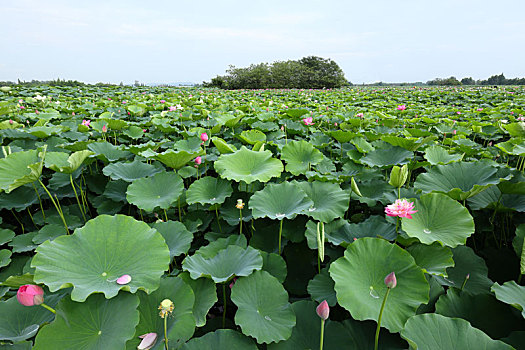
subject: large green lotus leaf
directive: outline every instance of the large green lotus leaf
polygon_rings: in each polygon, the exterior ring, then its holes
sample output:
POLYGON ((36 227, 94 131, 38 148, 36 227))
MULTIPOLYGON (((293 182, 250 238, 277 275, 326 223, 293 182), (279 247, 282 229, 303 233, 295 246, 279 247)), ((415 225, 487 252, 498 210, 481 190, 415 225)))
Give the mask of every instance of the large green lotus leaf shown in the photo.
POLYGON ((93 152, 86 150, 74 152, 70 155, 64 152, 46 152, 45 165, 46 167, 58 172, 69 174, 71 174, 75 171, 81 166, 85 159, 94 154, 93 152))
POLYGON ((421 196, 419 200, 415 200, 414 207, 417 213, 412 214, 412 219, 406 218, 402 218, 402 228, 408 236, 418 238, 422 243, 429 244, 437 242, 450 247, 455 247, 459 245, 465 244, 468 237, 473 234, 475 230, 474 221, 468 210, 456 201, 446 195, 438 193, 430 193, 421 196))
POLYGON ((182 150, 178 151, 172 150, 168 150, 162 153, 154 155, 154 159, 157 159, 168 167, 173 169, 178 170, 185 166, 189 162, 193 160, 200 155, 204 154, 204 150, 199 147, 199 151, 190 153, 186 151, 182 150))
POLYGON ((11 258, 12 253, 10 250, 6 249, 0 249, 0 268, 1 268, 8 265, 11 261, 10 256, 11 258))
POLYGON ((99 292, 110 298, 115 297, 120 289, 134 293, 139 289, 145 290, 148 294, 158 288, 159 279, 168 268, 170 261, 169 250, 163 238, 156 230, 151 228, 145 223, 124 215, 109 216, 101 215, 89 221, 83 227, 75 230, 73 235, 61 236, 52 241, 46 241, 38 247, 31 266, 35 268, 35 283, 44 283, 53 291, 66 287, 74 286, 71 296, 74 301, 84 301, 90 294, 99 292), (116 284, 116 279, 126 274, 131 276, 131 282, 125 285, 116 284))
MULTIPOLYGON (((6 301, 0 301, 0 340, 8 340, 14 342, 18 342, 33 337, 37 332, 40 325, 50 322, 55 318, 55 315, 41 306, 25 306, 19 303, 15 295, 6 301)), ((51 307, 55 307, 59 300, 63 297, 64 293, 59 293, 55 294, 45 294, 45 303, 51 307)))
POLYGON ((47 138, 52 135, 56 135, 63 131, 63 128, 60 126, 33 126, 35 127, 28 128, 27 127, 26 132, 30 134, 39 138, 47 138))
POLYGON ((193 239, 193 234, 187 230, 186 226, 182 223, 177 221, 169 221, 165 222, 156 222, 151 226, 158 231, 163 237, 170 250, 170 258, 172 259, 176 256, 187 253, 190 247, 191 243, 193 239))
POLYGON ((350 141, 356 148, 360 153, 367 153, 374 150, 375 148, 363 137, 358 136, 354 138, 350 141))
POLYGON ((133 154, 129 152, 124 150, 123 150, 118 147, 113 145, 108 142, 105 141, 101 142, 97 142, 91 143, 86 147, 90 150, 94 152, 96 157, 101 159, 106 162, 113 162, 122 159, 127 158, 133 154))
POLYGON ((211 279, 205 278, 199 278, 195 280, 191 278, 189 272, 183 272, 178 275, 184 280, 186 284, 192 288, 195 297, 195 301, 193 305, 193 314, 197 328, 205 325, 207 320, 206 316, 211 308, 218 300, 215 283, 211 279))
POLYGON ((311 217, 315 220, 327 223, 332 221, 338 218, 342 218, 349 207, 349 203, 350 197, 347 192, 343 191, 338 184, 326 182, 314 181, 312 182, 296 182, 295 184, 305 192, 307 196, 313 203, 311 207, 304 211, 305 214, 311 217))
POLYGON ((74 302, 68 297, 63 298, 57 307, 57 313, 62 316, 57 316, 54 322, 41 329, 36 338, 34 350, 61 349, 81 350, 120 349, 125 349, 126 340, 132 338, 139 320, 139 312, 137 308, 139 301, 137 296, 127 293, 122 293, 117 298, 105 299, 103 295, 92 295, 83 303, 74 302))
POLYGON ((511 307, 499 301, 492 294, 481 294, 473 295, 453 288, 449 288, 447 293, 440 296, 435 306, 436 312, 444 316, 461 318, 467 320, 472 326, 481 330, 488 334, 492 338, 499 339, 508 335, 511 331, 524 329, 525 325, 525 321, 519 315, 515 315, 511 307))
POLYGON ((499 212, 509 212, 514 211, 525 212, 525 196, 522 194, 503 194, 497 186, 493 186, 488 188, 480 193, 468 199, 469 208, 472 210, 489 209, 496 210, 499 212))
POLYGON ((488 274, 488 270, 484 260, 474 253, 474 252, 470 247, 464 246, 459 246, 452 249, 454 262, 454 267, 447 268, 448 278, 440 281, 442 284, 459 288, 465 283, 463 290, 475 294, 489 293, 490 288, 493 283, 487 276, 488 274), (466 282, 467 274, 469 277, 466 282))
POLYGON ((208 245, 202 246, 195 252, 207 259, 212 258, 220 251, 227 248, 231 245, 235 245, 245 249, 247 246, 247 241, 245 235, 229 235, 229 236, 216 239, 215 241, 211 241, 208 245))
POLYGON ((199 146, 203 143, 202 142, 199 137, 193 137, 189 139, 183 139, 176 142, 175 141, 174 147, 176 150, 185 151, 189 153, 199 152, 201 151, 201 147, 199 146))
POLYGON ((21 186, 38 180, 41 174, 43 163, 39 157, 39 150, 31 150, 29 151, 24 151, 12 153, 6 157, 0 159, 0 189, 8 193, 21 186))
POLYGON ((446 164, 459 161, 464 157, 460 154, 449 154, 447 150, 440 146, 435 145, 425 149, 424 158, 432 165, 442 164, 446 164))
POLYGON ((186 193, 186 202, 189 204, 199 203, 200 204, 222 204, 228 196, 229 197, 233 191, 230 181, 209 176, 206 176, 192 183, 186 193))
POLYGON ((514 249, 517 255, 520 259, 520 270, 521 274, 525 274, 525 243, 524 245, 525 237, 525 224, 520 224, 516 229, 515 236, 512 243, 514 249))
POLYGON ((504 128, 508 131, 511 136, 515 137, 524 138, 525 136, 525 123, 523 122, 516 122, 518 123, 513 123, 505 125, 504 128))
POLYGON ((307 288, 308 292, 312 299, 320 303, 324 300, 326 300, 329 306, 334 307, 337 303, 336 293, 334 289, 335 283, 331 278, 329 274, 327 269, 323 269, 320 274, 317 274, 313 279, 309 281, 307 288))
POLYGON ((151 164, 144 163, 137 159, 132 162, 118 162, 110 164, 103 168, 103 174, 110 177, 114 180, 123 180, 128 182, 132 182, 136 180, 144 177, 151 176, 155 174, 163 171, 162 166, 158 167, 151 164))
POLYGON ((371 167, 385 167, 395 165, 401 165, 409 163, 409 158, 413 158, 413 152, 404 149, 400 147, 390 147, 388 148, 377 148, 367 154, 359 160, 359 163, 365 164, 371 167))
POLYGON ((438 165, 419 175, 414 184, 415 188, 421 190, 425 193, 434 192, 439 192, 444 193, 456 200, 464 200, 473 196, 491 186, 498 184, 502 178, 500 176, 497 168, 493 167, 491 163, 482 160, 475 162, 458 162, 445 165, 438 165))
POLYGON ((212 141, 215 146, 221 155, 222 154, 226 154, 233 153, 238 149, 234 146, 229 144, 224 140, 221 138, 214 136, 212 139, 212 141))
POLYGON ((359 320, 377 320, 383 299, 387 289, 383 279, 391 272, 395 272, 398 282, 396 288, 391 289, 383 314, 382 325, 392 332, 400 331, 408 318, 413 315, 420 304, 428 302, 429 298, 429 285, 422 270, 418 267, 410 254, 398 246, 377 238, 362 238, 349 245, 343 256, 332 263, 329 272, 335 283, 335 288, 339 304, 350 312, 353 318, 359 320))
POLYGON ((9 229, 4 228, 0 228, 0 246, 10 242, 15 236, 15 232, 9 229))
POLYGON ((253 218, 259 218, 268 217, 271 219, 281 220, 285 218, 290 219, 294 219, 297 215, 309 210, 314 204, 307 196, 305 192, 293 183, 288 182, 284 182, 279 184, 269 184, 262 189, 253 194, 249 202, 249 207, 252 211, 253 218))
POLYGON ((250 338, 230 329, 219 329, 214 332, 210 332, 199 338, 192 339, 181 347, 181 350, 203 350, 207 349, 220 350, 257 350, 258 348, 250 338))
POLYGON ((428 313, 415 316, 410 318, 401 332, 401 336, 409 342, 414 349, 423 350, 449 349, 476 350, 482 349, 487 350, 496 350, 513 349, 512 347, 500 341, 494 340, 481 331, 473 327, 466 321, 462 319, 446 317, 438 314, 428 313))
POLYGON ((141 303, 138 308, 140 315, 140 320, 135 330, 135 334, 132 339, 127 342, 126 349, 136 349, 141 340, 139 336, 147 333, 154 332, 158 334, 157 343, 150 349, 164 349, 164 319, 159 316, 159 306, 164 299, 170 299, 174 304, 174 308, 173 313, 167 318, 167 325, 168 343, 171 349, 177 349, 181 344, 191 338, 195 329, 195 320, 192 313, 195 299, 192 289, 179 277, 168 277, 161 279, 159 288, 154 292, 149 295, 143 292, 137 293, 141 303))
POLYGON ((214 257, 207 258, 198 253, 191 256, 186 257, 183 263, 183 270, 190 272, 191 278, 196 279, 200 277, 210 277, 217 283, 227 282, 235 276, 248 276, 255 270, 261 270, 263 261, 261 256, 257 250, 251 247, 243 248, 235 245, 231 245, 226 248, 221 250, 214 257))
POLYGON ((148 177, 140 178, 133 181, 128 187, 126 193, 126 198, 128 202, 135 205, 139 208, 151 213, 155 208, 168 209, 176 202, 184 190, 184 186, 182 178, 177 174, 173 172, 160 172, 148 177))
MULTIPOLYGON (((14 209, 17 211, 23 210, 29 207, 33 204, 38 203, 38 197, 32 185, 27 184, 19 187, 9 193, 0 193, 0 208, 9 210, 14 209)), ((38 192, 43 192, 43 188, 41 191, 37 187, 38 192)), ((39 194, 42 195, 42 193, 39 194)))
POLYGON ((496 144, 495 147, 497 147, 504 152, 508 154, 521 156, 525 156, 525 141, 522 139, 514 138, 510 139, 510 140, 496 144))
POLYGON ((247 143, 251 145, 253 145, 257 143, 258 142, 266 142, 266 135, 262 131, 253 129, 251 130, 244 130, 239 136, 238 134, 238 138, 247 143))
POLYGON ((519 285, 514 281, 509 281, 500 286, 497 282, 491 287, 491 291, 496 294, 495 295, 497 299, 512 306, 521 311, 524 318, 525 318, 525 287, 519 285))
POLYGON ((285 260, 279 255, 274 253, 270 253, 263 251, 259 251, 263 259, 263 263, 262 270, 269 272, 273 276, 282 284, 286 278, 287 274, 287 268, 285 260))
POLYGON ((296 317, 288 301, 288 294, 281 283, 274 277, 265 271, 257 271, 247 277, 238 279, 231 291, 231 300, 238 307, 235 317, 235 323, 241 327, 243 334, 254 337, 258 343, 267 343, 278 342, 289 338, 296 323, 296 317))
POLYGON ((217 172, 224 178, 237 181, 243 181, 248 184, 255 181, 266 182, 272 178, 280 176, 283 170, 283 165, 281 161, 272 157, 272 152, 267 150, 263 151, 252 151, 243 146, 240 150, 230 154, 223 154, 215 161, 214 166, 217 172))
POLYGON ((289 142, 282 148, 281 159, 286 160, 286 170, 294 175, 299 175, 303 174, 310 169, 311 166, 317 164, 323 160, 323 154, 308 142, 304 140, 299 141, 293 141, 289 142))
POLYGON ((417 243, 405 248, 414 258, 417 265, 423 269, 423 271, 429 274, 447 277, 446 269, 450 267, 454 266, 453 255, 451 249, 447 247, 444 247, 437 243, 430 245, 417 243))

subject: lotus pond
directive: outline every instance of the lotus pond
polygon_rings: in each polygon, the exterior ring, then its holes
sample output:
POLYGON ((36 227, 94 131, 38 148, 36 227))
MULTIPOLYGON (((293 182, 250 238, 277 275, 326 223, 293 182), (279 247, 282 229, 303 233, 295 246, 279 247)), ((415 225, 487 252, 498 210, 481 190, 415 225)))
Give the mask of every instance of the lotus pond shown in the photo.
POLYGON ((521 277, 525 272, 525 116, 525 90, 521 88, 352 88, 340 90, 277 90, 237 91, 134 87, 12 87, 0 87, 0 349, 375 349, 525 349, 525 288, 521 277))

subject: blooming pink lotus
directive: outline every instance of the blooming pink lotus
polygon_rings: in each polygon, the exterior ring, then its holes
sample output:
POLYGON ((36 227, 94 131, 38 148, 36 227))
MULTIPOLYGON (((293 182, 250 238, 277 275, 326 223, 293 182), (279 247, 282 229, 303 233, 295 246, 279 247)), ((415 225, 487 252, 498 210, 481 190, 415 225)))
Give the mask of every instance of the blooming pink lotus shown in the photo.
POLYGON ((401 111, 406 109, 406 105, 399 105, 396 107, 398 108, 396 109, 401 111))
POLYGON ((85 119, 82 121, 82 125, 89 127, 91 122, 90 120, 85 120, 85 119))
POLYGON ((357 112, 356 117, 362 118, 364 115, 364 113, 358 113, 357 112))
POLYGON ((199 156, 195 158, 194 162, 198 165, 202 163, 202 159, 201 156, 199 156))
POLYGON ((313 120, 313 118, 312 117, 308 117, 303 119, 302 120, 306 126, 313 125, 314 125, 313 120))
POLYGON ((169 109, 169 111, 176 111, 177 109, 177 107, 175 106, 170 106, 169 109))
POLYGON ((412 218, 411 214, 418 212, 414 210, 413 211, 414 205, 414 203, 409 202, 405 199, 401 200, 402 199, 397 199, 393 204, 389 205, 385 208, 385 212, 388 216, 397 217, 404 217, 409 219, 413 219, 412 218))
POLYGON ((167 101, 163 100, 160 100, 160 103, 165 103, 167 101))
POLYGON ((209 138, 207 134, 206 133, 202 133, 200 136, 200 139, 204 142, 208 141, 209 138))
POLYGON ((25 306, 29 306, 38 305, 42 304, 44 300, 44 295, 43 297, 44 292, 42 288, 36 285, 22 285, 17 292, 17 299, 19 303, 25 306))

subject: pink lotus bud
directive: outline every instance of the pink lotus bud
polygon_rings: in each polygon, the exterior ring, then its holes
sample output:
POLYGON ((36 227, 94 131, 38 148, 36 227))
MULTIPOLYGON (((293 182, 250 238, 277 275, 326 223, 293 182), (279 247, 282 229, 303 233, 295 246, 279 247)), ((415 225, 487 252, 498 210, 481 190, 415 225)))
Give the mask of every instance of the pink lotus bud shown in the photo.
POLYGON ((200 139, 204 142, 205 142, 209 139, 207 134, 206 133, 202 133, 200 136, 200 139))
POLYGON ((13 124, 14 122, 11 118, 9 121, 9 124, 13 124))
POLYGON ((44 300, 44 295, 43 297, 44 292, 42 288, 37 285, 23 285, 18 289, 17 294, 17 299, 19 303, 25 306, 29 306, 38 305, 42 304, 44 300))
POLYGON ((453 135, 456 135, 457 131, 455 130, 453 130, 453 135))
POLYGON ((147 350, 152 348, 155 344, 157 340, 157 333, 151 332, 153 333, 149 333, 139 336, 142 340, 140 344, 138 345, 137 349, 140 350, 147 350))
POLYGON ((317 306, 316 311, 317 315, 323 320, 326 321, 328 318, 330 309, 328 304, 326 300, 324 300, 317 306))
POLYGON ((195 158, 194 162, 198 165, 202 163, 202 158, 199 156, 195 158))
POLYGON ((117 284, 122 285, 128 284, 131 280, 131 276, 126 274, 124 275, 123 275, 116 280, 117 284))
POLYGON ((72 112, 72 115, 75 116, 75 112, 72 112))
POLYGON ((107 132, 107 125, 104 125, 102 128, 102 132, 105 133, 107 132))
POLYGON ((396 287, 397 283, 396 277, 394 272, 392 272, 386 276, 384 280, 384 282, 388 288, 392 288, 391 289, 396 287))

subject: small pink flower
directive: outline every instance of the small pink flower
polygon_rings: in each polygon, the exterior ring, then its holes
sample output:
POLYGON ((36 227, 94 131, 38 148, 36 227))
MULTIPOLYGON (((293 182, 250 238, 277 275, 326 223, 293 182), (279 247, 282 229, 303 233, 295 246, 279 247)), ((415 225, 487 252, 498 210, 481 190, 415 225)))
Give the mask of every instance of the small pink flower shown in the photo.
POLYGON ((462 113, 459 111, 455 112, 459 115, 462 113))
POLYGON ((520 121, 525 121, 525 117, 521 116, 522 117, 518 117, 517 120, 520 121))
POLYGON ((14 122, 11 118, 9 121, 9 124, 13 124, 14 122))
POLYGON ((357 112, 356 117, 362 118, 364 115, 364 113, 358 113, 357 112))
POLYGON ((281 132, 282 130, 284 133, 285 127, 284 126, 285 125, 281 126, 280 130, 281 128, 281 132))
POLYGON ((207 134, 206 133, 202 133, 200 136, 200 139, 204 142, 208 141, 209 138, 207 134))
POLYGON ((128 102, 126 101, 122 101, 123 104, 126 104, 128 102))
POLYGON ((25 109, 25 107, 24 106, 20 106, 20 109, 25 109))
POLYGON ((396 217, 404 217, 409 219, 413 219, 412 218, 411 214, 418 212, 414 210, 413 211, 414 205, 414 203, 409 202, 405 199, 401 200, 397 199, 393 204, 389 205, 385 208, 385 213, 389 216, 396 217))
POLYGON ((160 103, 165 103, 167 101, 163 100, 160 100, 160 103))
POLYGON ((397 280, 394 272, 392 272, 386 276, 384 280, 385 285, 389 288, 391 289, 396 287, 397 283, 397 280))
POLYGON ((313 118, 312 117, 308 117, 303 119, 302 118, 303 123, 307 126, 312 125, 314 125, 313 120, 313 118))
POLYGON ((122 285, 128 284, 131 280, 131 276, 126 274, 124 275, 123 275, 116 280, 117 284, 122 285))
POLYGON ((169 109, 169 111, 176 111, 177 109, 177 107, 175 106, 170 106, 169 109))
POLYGON ((36 109, 35 108, 35 112, 37 115, 41 113, 36 109))
POLYGON ((316 311, 317 315, 323 320, 326 321, 329 317, 329 313, 330 309, 328 304, 326 300, 324 300, 317 306, 316 311))
POLYGON ((103 125, 102 130, 103 133, 106 133, 107 131, 107 125, 103 125))
POLYGON ((38 305, 42 304, 44 300, 44 292, 42 288, 36 285, 22 285, 17 292, 17 299, 19 303, 25 306, 29 306, 38 305))
POLYGON ((337 126, 339 124, 336 122, 334 122, 334 126, 337 126))
POLYGON ((401 111, 406 109, 406 105, 399 105, 396 107, 398 108, 396 109, 401 111))
POLYGON ((108 97, 108 100, 111 101, 112 99, 108 97))
POLYGON ((85 120, 85 119, 82 121, 82 125, 89 127, 91 122, 90 120, 85 120))
POLYGON ((453 135, 456 135, 457 131, 455 130, 453 130, 453 135))
POLYGON ((75 112, 72 112, 72 115, 75 116, 75 112))
POLYGON ((20 99, 19 98, 18 103, 23 103, 23 101, 24 100, 20 99))
POLYGON ((146 131, 147 133, 147 129, 143 129, 144 134, 146 131))
POLYGON ((483 111, 483 108, 478 108, 477 111, 483 111))
POLYGON ((137 349, 140 350, 148 350, 152 348, 155 344, 157 340, 157 333, 151 332, 153 333, 149 333, 139 336, 142 340, 140 344, 138 345, 137 349))
POLYGON ((202 159, 201 156, 199 156, 195 158, 194 162, 198 165, 202 163, 202 159))

